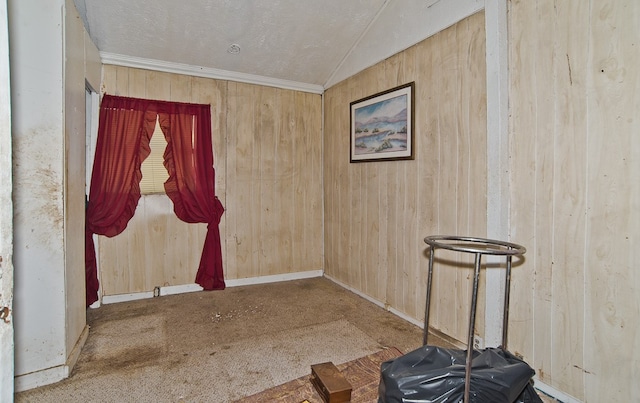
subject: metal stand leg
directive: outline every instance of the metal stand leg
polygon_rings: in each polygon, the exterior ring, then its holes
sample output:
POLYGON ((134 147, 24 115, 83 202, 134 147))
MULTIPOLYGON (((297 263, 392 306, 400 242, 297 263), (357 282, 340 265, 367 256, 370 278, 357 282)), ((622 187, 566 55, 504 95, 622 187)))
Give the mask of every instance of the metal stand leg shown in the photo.
POLYGON ((509 311, 509 293, 511 277, 512 256, 522 255, 527 251, 524 247, 512 243, 480 238, 449 236, 432 236, 425 238, 425 242, 430 246, 429 266, 428 271, 423 344, 427 344, 429 316, 434 257, 436 248, 441 248, 459 252, 475 254, 475 267, 470 309, 466 359, 465 368, 465 379, 464 402, 468 403, 470 398, 470 389, 471 371, 473 356, 473 341, 475 326, 478 289, 482 255, 491 255, 506 256, 507 260, 505 287, 505 293, 502 330, 502 343, 501 348, 506 350, 507 344, 508 317, 509 311))
POLYGON ((433 270, 433 266, 435 250, 435 247, 431 247, 430 252, 428 271, 427 283, 425 311, 424 327, 423 334, 423 345, 427 345, 428 331, 429 315, 430 307, 431 289, 433 270))
POLYGON ((510 286, 511 276, 512 256, 507 256, 507 261, 505 283, 505 294, 503 312, 502 337, 502 343, 500 347, 505 350, 507 349, 508 320, 509 312, 510 286))
POLYGON ((476 315, 477 298, 481 261, 481 254, 476 252, 475 261, 475 268, 473 286, 471 300, 471 306, 469 318, 468 338, 467 347, 467 352, 465 372, 465 384, 464 401, 465 403, 469 402, 471 369, 473 357, 473 341, 475 325, 476 315))

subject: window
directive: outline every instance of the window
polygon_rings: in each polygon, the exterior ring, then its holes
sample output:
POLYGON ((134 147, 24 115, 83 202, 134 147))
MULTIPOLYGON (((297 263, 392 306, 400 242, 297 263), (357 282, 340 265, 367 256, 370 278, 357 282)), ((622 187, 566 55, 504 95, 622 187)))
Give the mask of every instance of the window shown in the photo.
MULTIPOLYGON (((147 143, 146 138, 141 139, 142 131, 156 131, 151 137, 157 141, 163 138, 157 129, 158 121, 144 119, 145 114, 152 113, 167 121, 173 147, 149 146, 157 156, 168 152, 168 159, 172 159, 171 174, 166 182, 166 194, 173 203, 176 216, 186 223, 207 223, 207 232, 195 282, 206 290, 225 289, 219 226, 224 207, 215 194, 215 172, 213 164, 211 125, 211 106, 207 104, 192 104, 119 97, 105 94, 102 99, 95 157, 86 217, 85 269, 87 306, 98 300, 99 287, 95 251, 92 234, 115 236, 123 231, 135 212, 140 195, 139 187, 132 184, 133 177, 138 171, 142 149, 127 145, 147 143), (186 168, 176 170, 176 166, 186 168)), ((146 173, 147 180, 155 175, 146 173)), ((156 179, 152 183, 163 182, 156 179)))
POLYGON ((164 182, 168 179, 169 175, 164 165, 164 159, 163 155, 167 145, 167 143, 158 121, 156 117, 156 126, 149 144, 151 151, 150 155, 144 160, 141 166, 142 178, 140 184, 140 190, 141 194, 165 194, 164 182))

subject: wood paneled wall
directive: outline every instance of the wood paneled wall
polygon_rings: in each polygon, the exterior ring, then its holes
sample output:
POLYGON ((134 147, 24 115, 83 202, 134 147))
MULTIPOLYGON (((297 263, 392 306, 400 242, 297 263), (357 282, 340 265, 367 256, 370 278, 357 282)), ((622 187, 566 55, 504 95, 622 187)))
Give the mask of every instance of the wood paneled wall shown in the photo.
POLYGON ((227 206, 235 213, 227 215, 229 234, 227 238, 227 266, 236 269, 235 278, 260 276, 322 269, 322 143, 321 96, 312 94, 230 82, 228 108, 227 206))
POLYGON ((638 269, 640 233, 640 76, 637 69, 640 64, 640 2, 633 0, 562 1, 509 1, 511 197, 511 230, 529 249, 523 270, 514 270, 514 289, 509 343, 529 361, 545 383, 587 402, 637 402, 640 395, 640 273, 638 269))
MULTIPOLYGON (((325 95, 324 185, 325 203, 325 274, 417 320, 423 320, 428 257, 424 236, 439 234, 482 236, 486 234, 487 139, 486 130, 486 75, 484 13, 478 13, 418 44, 328 89, 325 95), (356 163, 349 163, 349 102, 415 80, 415 160, 356 163)), ((459 340, 466 340, 472 271, 467 268, 456 268, 457 264, 472 266, 473 262, 466 257, 448 255, 443 251, 437 255, 454 262, 436 264, 430 325, 459 340)), ((483 305, 479 309, 477 329, 483 330, 483 305)))
MULTIPOLYGON (((322 169, 321 96, 281 89, 123 67, 104 65, 102 92, 115 95, 182 102, 211 104, 214 153, 216 176, 216 192, 226 209, 220 224, 226 280, 322 269, 322 169)), ((135 215, 124 232, 113 238, 99 237, 100 278, 104 295, 150 291, 157 286, 190 284, 194 282, 206 231, 206 224, 185 224, 175 217, 172 204, 166 195, 142 196, 135 215)))
MULTIPOLYGON (((423 316, 427 261, 423 237, 432 234, 485 235, 487 210, 486 107, 484 13, 479 13, 325 91, 324 152, 320 124, 321 97, 276 89, 118 67, 105 66, 103 91, 118 95, 212 103, 218 136, 214 135, 218 191, 227 209, 221 225, 227 279, 322 268, 322 174, 324 178, 324 270, 329 276, 419 321, 423 316), (416 81, 416 160, 349 164, 349 102, 412 81, 416 81)), ((528 247, 525 262, 513 270, 509 349, 523 356, 544 383, 586 402, 635 401, 640 394, 640 291, 639 257, 640 225, 640 133, 639 27, 640 3, 633 0, 509 1, 509 77, 510 133, 509 206, 511 240, 528 247)), ((192 283, 199 251, 204 228, 181 223, 172 216, 168 199, 145 197, 128 230, 138 234, 100 240, 103 287, 111 293, 150 290, 154 285, 192 283), (157 244, 172 246, 160 255, 157 244)), ((469 261, 437 264, 430 324, 453 338, 465 340, 471 271, 454 268, 469 261)), ((477 331, 484 332, 481 311, 477 331)))

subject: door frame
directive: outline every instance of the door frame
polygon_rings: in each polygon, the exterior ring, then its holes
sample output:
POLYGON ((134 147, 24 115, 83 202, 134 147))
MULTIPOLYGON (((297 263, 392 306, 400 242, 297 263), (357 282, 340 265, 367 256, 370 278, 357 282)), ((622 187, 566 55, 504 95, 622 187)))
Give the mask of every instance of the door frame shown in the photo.
POLYGON ((14 335, 12 310, 13 306, 13 216, 12 193, 12 155, 10 78, 7 1, 0 1, 0 207, 0 349, 0 401, 13 401, 14 387, 14 335))

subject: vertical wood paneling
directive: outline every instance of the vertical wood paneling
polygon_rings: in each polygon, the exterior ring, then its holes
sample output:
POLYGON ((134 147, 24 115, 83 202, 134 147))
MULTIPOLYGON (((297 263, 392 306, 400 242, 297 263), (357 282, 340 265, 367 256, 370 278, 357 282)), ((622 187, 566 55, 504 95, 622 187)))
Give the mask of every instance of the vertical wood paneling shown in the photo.
POLYGON ((168 100, 171 95, 171 78, 172 74, 163 72, 155 71, 147 71, 146 74, 146 97, 150 99, 168 100))
MULTIPOLYGON (((323 160, 323 171, 324 181, 323 185, 324 211, 324 238, 322 241, 324 246, 323 267, 335 266, 334 260, 337 255, 336 242, 327 242, 325 234, 330 233, 335 237, 339 233, 337 229, 336 193, 337 184, 336 169, 326 169, 329 161, 333 163, 336 159, 331 152, 337 149, 335 142, 340 138, 330 131, 335 130, 335 126, 327 126, 326 122, 337 120, 336 113, 336 105, 337 91, 325 92, 323 97, 324 107, 324 114, 323 145, 324 149, 323 160)), ((344 84, 339 84, 337 88, 344 86, 344 84)))
MULTIPOLYGON (((293 145, 293 140, 296 132, 292 130, 292 125, 294 110, 282 106, 295 104, 295 94, 291 91, 279 91, 277 107, 280 112, 277 118, 277 133, 275 145, 276 165, 276 172, 275 174, 277 181, 274 188, 275 194, 290 200, 293 206, 296 202, 293 191, 294 179, 294 169, 293 160, 294 156, 293 145)), ((280 227, 279 235, 274 238, 281 253, 279 257, 282 263, 283 269, 289 272, 299 269, 294 265, 293 248, 293 241, 292 237, 294 232, 293 219, 293 214, 296 209, 288 209, 279 212, 275 220, 274 224, 280 227)))
MULTIPOLYGON (((469 218, 471 214, 469 207, 472 199, 475 195, 471 193, 470 184, 474 171, 475 163, 470 151, 470 140, 469 114, 471 99, 470 91, 478 91, 478 86, 473 86, 469 78, 470 69, 468 61, 468 50, 473 42, 469 30, 468 19, 457 25, 455 43, 457 47, 456 55, 457 59, 455 65, 459 67, 455 82, 456 97, 460 100, 456 114, 458 164, 456 168, 456 197, 458 201, 456 230, 455 234, 473 234, 469 227, 469 218)), ((471 283, 466 279, 471 279, 472 273, 467 270, 456 270, 456 284, 458 285, 456 299, 457 307, 456 311, 462 313, 469 310, 471 299, 471 283)), ((456 334, 463 335, 468 332, 468 320, 461 314, 456 324, 456 334)), ((469 267, 474 261, 474 255, 458 254, 456 261, 462 267, 469 267)), ((478 320, 484 316, 480 312, 476 317, 475 327, 478 327, 478 320)), ((482 294, 478 299, 484 300, 482 294)), ((483 162, 484 158, 478 158, 483 162)))
POLYGON ((117 73, 118 69, 114 66, 110 67, 103 65, 102 72, 101 94, 107 93, 107 87, 112 95, 118 95, 115 93, 116 87, 117 73))
MULTIPOLYGON (((435 192, 436 198, 432 200, 431 208, 436 209, 436 228, 432 230, 425 229, 425 236, 433 234, 451 234, 452 230, 440 212, 446 210, 440 201, 445 199, 445 193, 442 184, 446 175, 443 171, 447 170, 446 162, 448 158, 442 152, 444 142, 442 134, 444 126, 441 120, 440 106, 447 102, 441 98, 442 89, 441 85, 444 79, 442 56, 442 39, 434 40, 429 41, 432 54, 432 67, 431 72, 432 81, 427 81, 426 87, 430 88, 433 94, 429 105, 433 118, 433 137, 437 140, 433 152, 437 158, 429 160, 434 164, 435 192)), ((450 294, 454 285, 443 281, 442 276, 443 272, 434 261, 433 284, 433 292, 431 296, 433 302, 432 315, 433 319, 428 325, 447 333, 447 323, 454 324, 456 316, 451 304, 441 300, 440 294, 444 293, 446 298, 450 294)), ((454 207, 453 203, 449 201, 449 206, 454 207)))
POLYGON ((309 185, 304 189, 303 196, 296 209, 301 211, 304 218, 303 222, 304 256, 302 267, 306 270, 316 270, 322 266, 324 246, 323 241, 323 223, 324 219, 323 208, 323 164, 322 119, 322 98, 312 94, 299 93, 297 99, 302 98, 302 108, 296 108, 296 114, 303 118, 304 151, 310 159, 295 167, 302 177, 307 178, 309 185))
MULTIPOLYGON (((325 97, 325 271, 331 276, 419 320, 423 317, 428 257, 423 239, 427 235, 473 230, 475 235, 486 233, 486 219, 474 217, 486 217, 486 197, 484 189, 476 194, 475 190, 486 186, 486 109, 476 104, 485 102, 484 15, 480 13, 457 25, 348 79, 327 90, 325 97), (349 103, 358 99, 415 80, 416 97, 415 108, 416 159, 412 161, 391 161, 350 164, 348 152, 349 142, 349 103), (460 152, 460 141, 466 142, 460 152)), ((466 340, 469 284, 468 271, 438 264, 434 288, 434 304, 431 325, 461 340, 466 340)))
POLYGON ((320 130, 321 96, 246 84, 231 84, 229 91, 229 110, 227 118, 230 129, 228 150, 235 147, 236 158, 228 160, 227 171, 229 178, 236 178, 227 193, 227 202, 241 214, 226 225, 230 242, 236 242, 228 250, 231 260, 235 260, 241 277, 263 276, 309 270, 319 270, 322 266, 322 245, 319 241, 322 231, 321 188, 321 141, 320 130))
POLYGON ((168 100, 176 102, 184 102, 188 103, 193 101, 192 94, 192 77, 188 76, 175 74, 171 74, 169 77, 169 81, 170 85, 169 90, 170 91, 168 100))
POLYGON ((259 239, 259 275, 267 275, 274 262, 274 255, 270 252, 280 247, 278 240, 280 227, 276 225, 280 206, 276 205, 276 195, 274 191, 277 182, 276 171, 277 160, 276 147, 279 128, 276 111, 279 111, 279 90, 260 87, 258 98, 257 118, 254 127, 254 141, 260 144, 260 152, 258 156, 260 163, 259 173, 260 177, 257 183, 260 189, 258 201, 260 207, 258 213, 260 228, 266 231, 259 239))
MULTIPOLYGON (((348 264, 348 251, 349 245, 348 232, 345 227, 350 224, 346 218, 349 212, 347 207, 348 199, 348 175, 344 174, 340 175, 347 167, 346 162, 339 157, 348 158, 348 153, 349 141, 347 135, 348 131, 341 130, 340 128, 348 127, 349 123, 348 110, 338 109, 338 103, 334 106, 335 110, 333 116, 335 124, 332 128, 333 134, 337 138, 330 149, 325 149, 325 158, 330 156, 332 160, 324 159, 325 172, 329 166, 339 168, 333 176, 335 183, 334 191, 335 203, 333 203, 332 216, 328 219, 334 221, 336 226, 335 231, 330 235, 335 238, 336 244, 334 254, 330 256, 331 260, 325 266, 325 273, 328 265, 339 268, 336 272, 336 278, 348 284, 349 271, 344 269, 348 264), (345 188, 344 192, 340 191, 345 188)), ((339 89, 340 93, 338 99, 342 100, 348 93, 348 85, 353 80, 348 80, 343 87, 339 89)), ((325 231, 325 244, 329 234, 325 231)), ((325 137, 330 136, 325 127, 325 137)), ((330 122, 325 122, 326 128, 330 122)), ((325 204, 329 201, 325 199, 325 204)))
MULTIPOLYGON (((403 309, 409 316, 416 317, 421 309, 416 310, 417 286, 417 272, 419 272, 420 252, 422 242, 418 228, 417 211, 418 198, 415 168, 408 164, 400 164, 399 182, 404 185, 401 201, 403 214, 402 221, 399 225, 401 229, 398 246, 399 256, 399 277, 401 285, 401 294, 406 296, 403 302, 403 309)), ((401 66, 398 77, 398 85, 416 80, 417 64, 417 47, 413 46, 402 53, 401 66)), ((414 165, 420 165, 414 161, 414 165)))
POLYGON ((556 132, 554 136, 554 192, 552 201, 554 208, 553 247, 552 252, 554 268, 562 268, 554 271, 552 291, 553 297, 552 329, 563 329, 553 333, 553 344, 552 373, 560 375, 556 377, 561 389, 583 399, 584 314, 585 238, 585 214, 575 214, 586 210, 585 188, 587 184, 586 171, 587 123, 584 118, 587 114, 586 95, 586 66, 588 50, 582 39, 587 35, 589 5, 583 2, 556 4, 558 24, 568 21, 580 21, 579 28, 563 29, 557 32, 555 47, 557 51, 554 67, 556 101, 556 132), (559 240, 572 240, 572 242, 563 242, 559 240))
MULTIPOLYGON (((471 19, 466 22, 465 28, 468 40, 462 42, 467 44, 459 50, 464 57, 467 78, 463 86, 468 98, 466 105, 468 124, 467 128, 468 132, 469 151, 467 181, 468 202, 467 207, 467 233, 482 236, 487 232, 487 214, 483 214, 487 209, 486 191, 487 187, 487 176, 472 174, 486 170, 487 164, 487 137, 486 129, 487 125, 487 93, 486 82, 487 70, 486 65, 473 55, 486 54, 486 44, 484 24, 471 19)), ((479 335, 485 336, 485 298, 480 297, 477 304, 476 330, 479 335)), ((485 272, 481 277, 479 287, 479 295, 486 296, 485 272)), ((473 263, 473 257, 466 255, 468 264, 473 263)))
MULTIPOLYGON (((398 188, 404 184, 399 184, 398 175, 399 165, 404 162, 390 161, 391 162, 384 162, 388 165, 384 179, 385 183, 382 191, 387 192, 387 207, 386 211, 387 229, 385 239, 388 262, 385 296, 385 300, 388 305, 396 307, 401 306, 402 296, 398 291, 398 243, 399 233, 402 229, 398 228, 398 218, 400 213, 398 203, 400 189, 398 188)), ((401 53, 388 58, 381 67, 384 71, 385 76, 384 81, 388 89, 392 88, 398 85, 398 73, 401 55, 401 53)))
POLYGON ((640 233, 639 137, 640 125, 636 117, 640 104, 640 83, 635 67, 640 62, 638 54, 640 4, 632 1, 559 2, 540 0, 532 2, 510 2, 511 140, 511 230, 529 249, 525 263, 515 271, 511 346, 532 362, 542 381, 585 402, 616 401, 635 401, 640 392, 636 380, 640 374, 640 343, 637 336, 640 312, 637 240, 640 233))
POLYGON ((640 63, 638 47, 640 43, 640 6, 639 2, 601 1, 593 4, 589 14, 590 29, 589 68, 585 76, 592 92, 588 92, 587 117, 586 178, 588 185, 586 195, 587 236, 586 241, 585 338, 584 360, 585 394, 589 401, 631 401, 640 397, 640 343, 638 335, 640 328, 640 275, 638 270, 640 231, 640 126, 638 118, 640 107, 640 78, 637 70, 640 63))
MULTIPOLYGON (((553 45, 557 38, 556 26, 562 26, 554 20, 558 12, 555 4, 533 2, 527 6, 516 7, 512 10, 515 53, 519 59, 517 73, 513 75, 512 104, 520 106, 514 112, 512 145, 514 170, 517 174, 512 181, 512 216, 517 224, 514 230, 522 239, 531 241, 527 258, 537 267, 535 280, 530 277, 531 269, 525 266, 514 271, 514 295, 522 295, 512 302, 513 316, 511 338, 511 346, 526 358, 531 357, 541 379, 551 383, 551 374, 557 374, 556 386, 576 396, 581 396, 581 381, 575 367, 568 368, 581 354, 574 349, 581 348, 580 340, 574 340, 576 331, 581 332, 581 326, 575 324, 576 313, 567 318, 570 301, 576 295, 566 292, 570 281, 560 268, 566 265, 566 251, 559 248, 557 240, 562 239, 565 228, 575 232, 575 226, 564 217, 560 229, 553 222, 566 213, 555 216, 554 211, 562 212, 562 207, 557 201, 567 178, 574 180, 571 170, 562 172, 559 165, 568 153, 566 142, 556 139, 568 129, 576 141, 574 128, 565 126, 571 119, 571 109, 566 104, 571 98, 565 94, 557 104, 549 100, 553 95, 545 92, 545 88, 566 87, 567 69, 570 58, 568 51, 553 45), (534 312, 528 299, 531 284, 535 284, 534 291, 534 312), (530 337, 536 327, 533 343, 530 337), (535 208, 531 208, 531 201, 535 201, 535 208), (568 331, 553 331, 560 328, 568 331), (520 322, 525 326, 515 326, 520 322), (540 32, 537 36, 531 32, 540 32), (576 381, 575 389, 571 386, 576 381), (560 113, 555 111, 565 109, 560 113)), ((574 18, 565 12, 563 18, 574 18)), ((578 140, 578 151, 584 142, 578 140)), ((580 264, 574 267, 580 269, 580 264)))
MULTIPOLYGON (((550 231, 549 223, 545 226, 541 221, 536 226, 536 211, 550 206, 553 172, 552 167, 553 146, 547 142, 536 143, 535 129, 548 124, 547 130, 551 131, 553 126, 552 113, 548 108, 553 106, 539 99, 536 92, 511 91, 511 101, 521 107, 513 110, 510 131, 515 139, 510 142, 510 153, 512 157, 512 167, 516 180, 511 181, 511 200, 512 222, 519 222, 516 235, 518 240, 527 247, 526 262, 539 262, 551 253, 537 254, 538 244, 545 242, 536 235, 536 227, 550 231), (536 154, 546 155, 547 162, 541 166, 536 162, 536 154), (545 190, 536 179, 538 175, 545 175, 545 190), (531 200, 536 204, 534 208, 525 207, 531 200), (541 110, 542 114, 523 113, 534 110, 541 110), (547 145, 546 149, 540 146, 547 145)), ((521 355, 535 368, 539 377, 544 380, 544 374, 551 372, 551 335, 543 331, 550 328, 551 314, 551 300, 549 296, 538 294, 538 280, 542 281, 542 273, 551 273, 551 266, 546 266, 536 274, 536 278, 531 278, 531 271, 524 266, 515 266, 512 278, 513 295, 528 296, 534 290, 533 304, 529 304, 529 298, 512 298, 510 308, 509 347, 521 355), (545 320, 548 325, 534 331, 533 326, 533 310, 536 314, 536 320, 545 320), (532 343, 537 351, 539 347, 548 349, 549 354, 537 354, 533 357, 532 343)), ((538 24, 547 24, 550 19, 531 18, 532 15, 545 16, 545 10, 536 10, 536 2, 528 2, 525 6, 512 9, 512 21, 522 21, 510 24, 513 52, 518 55, 519 74, 511 75, 511 88, 534 88, 536 82, 543 82, 548 86, 552 86, 552 58, 553 47, 527 34, 532 30, 536 30, 538 24), (540 73, 536 73, 536 68, 543 69, 540 73)), ((554 35, 552 24, 545 28, 549 35, 554 35)), ((543 237, 550 241, 546 246, 552 245, 550 232, 543 237)), ((550 280, 547 287, 551 287, 550 280)))
MULTIPOLYGON (((225 278, 232 279, 322 269, 322 176, 321 97, 317 95, 237 83, 122 67, 104 66, 103 92, 116 95, 211 105, 213 141, 216 175, 216 192, 226 209, 220 224, 225 278)), ((99 237, 101 281, 104 295, 151 291, 155 286, 177 285, 193 283, 206 233, 206 224, 190 224, 180 221, 173 212, 173 205, 166 195, 150 195, 142 197, 134 216, 123 233, 113 238, 99 237)))
POLYGON ((137 98, 147 98, 147 71, 143 70, 135 69, 127 69, 128 85, 128 89, 127 96, 137 98))
MULTIPOLYGON (((439 60, 440 80, 438 88, 438 117, 440 144, 440 198, 438 204, 445 202, 449 204, 448 208, 440 208, 440 231, 444 234, 451 234, 458 235, 458 227, 457 223, 459 204, 457 192, 458 168, 458 116, 460 104, 457 98, 458 92, 456 87, 460 68, 458 64, 457 43, 457 32, 460 22, 454 26, 442 32, 442 39, 439 43, 439 60)), ((460 291, 463 285, 458 281, 462 272, 468 274, 466 270, 459 267, 458 263, 461 256, 447 251, 441 251, 437 254, 448 262, 435 266, 438 273, 438 290, 435 294, 439 302, 437 306, 442 319, 440 328, 444 333, 465 341, 464 335, 467 330, 460 332, 460 324, 466 316, 460 305, 460 291)))
POLYGON ((229 103, 227 121, 229 136, 229 158, 227 164, 229 181, 227 185, 227 225, 235 230, 229 232, 233 235, 228 245, 228 259, 231 269, 248 277, 257 276, 257 260, 254 260, 254 254, 257 249, 257 239, 250 234, 259 232, 252 229, 255 224, 252 210, 244 211, 239 206, 248 206, 253 199, 257 204, 257 196, 253 194, 254 187, 250 180, 254 175, 254 165, 258 159, 254 157, 254 143, 251 137, 246 135, 241 136, 237 133, 253 133, 253 127, 255 103, 253 101, 253 86, 234 83, 229 83, 229 90, 229 103))
MULTIPOLYGON (((415 303, 416 317, 420 316, 424 310, 426 294, 427 261, 429 253, 422 239, 429 234, 424 233, 426 228, 430 228, 433 233, 440 233, 437 224, 437 211, 438 189, 437 185, 439 160, 437 130, 437 116, 434 112, 435 106, 434 89, 425 84, 416 86, 416 103, 420 102, 424 106, 415 108, 416 152, 417 167, 416 172, 417 206, 417 238, 418 246, 416 274, 417 294, 415 303)), ((435 41, 424 41, 416 46, 416 68, 420 76, 433 77, 435 73, 433 62, 435 41)), ((431 309, 431 314, 434 321, 436 320, 436 309, 431 309)))
MULTIPOLYGON (((318 207, 310 203, 322 201, 317 199, 317 192, 322 190, 315 177, 322 174, 311 168, 297 173, 297 167, 306 165, 309 157, 322 158, 321 150, 315 152, 314 143, 321 146, 321 142, 316 142, 308 137, 316 133, 318 122, 307 121, 305 111, 312 108, 312 104, 306 95, 302 93, 295 93, 292 100, 287 97, 283 103, 286 105, 292 103, 303 107, 290 109, 287 112, 292 151, 291 158, 291 183, 292 201, 297 205, 309 206, 312 210, 318 207), (313 184, 314 191, 310 193, 311 187, 307 187, 308 184, 313 184)), ((291 228, 292 267, 302 270, 308 267, 309 258, 314 254, 313 250, 303 246, 318 243, 317 235, 311 229, 313 225, 313 217, 307 215, 304 209, 299 208, 290 210, 291 228)), ((311 166, 318 167, 317 162, 312 161, 311 166)))
MULTIPOLYGON (((340 203, 343 208, 340 214, 349 214, 350 219, 343 222, 343 229, 340 235, 345 255, 342 265, 349 268, 346 272, 346 280, 348 284, 354 284, 358 287, 362 286, 359 268, 362 262, 358 262, 355 258, 358 254, 361 239, 360 226, 362 220, 360 216, 361 210, 358 204, 358 199, 354 200, 354 193, 359 190, 359 182, 363 168, 361 165, 352 167, 352 173, 343 177, 346 191, 343 198, 340 203)), ((359 88, 355 87, 359 84, 354 80, 349 80, 349 93, 356 93, 358 97, 361 97, 359 88)), ((349 115, 344 114, 345 122, 350 121, 349 115)))
MULTIPOLYGON (((527 118, 518 130, 512 130, 520 146, 520 153, 511 159, 515 162, 521 158, 523 167, 534 168, 526 180, 511 179, 511 187, 519 186, 511 198, 513 204, 518 203, 518 208, 512 208, 512 215, 527 217, 526 225, 519 225, 513 233, 527 235, 517 237, 529 245, 526 259, 536 266, 520 266, 515 272, 514 293, 523 293, 511 305, 523 314, 514 316, 513 326, 514 346, 518 348, 536 370, 538 376, 546 382, 550 379, 546 374, 551 374, 554 351, 552 316, 553 311, 552 296, 554 264, 553 247, 555 240, 551 235, 553 226, 553 207, 552 201, 554 190, 554 142, 538 137, 533 132, 552 133, 555 125, 555 106, 550 93, 522 91, 513 83, 513 93, 519 95, 518 104, 526 106, 526 112, 521 115, 527 118), (533 284, 533 305, 528 299, 533 284), (529 203, 532 199, 534 203, 533 209, 529 203)), ((558 25, 552 23, 556 5, 546 1, 530 11, 537 14, 537 18, 523 17, 523 46, 529 47, 527 61, 522 67, 522 73, 517 75, 518 79, 528 82, 521 88, 554 88, 553 66, 555 57, 553 43, 558 25), (545 34, 539 36, 531 35, 531 30, 545 34), (526 41, 530 39, 534 41, 529 45, 526 41)))
MULTIPOLYGON (((456 212, 456 234, 470 234, 468 223, 470 213, 469 209, 470 201, 473 196, 470 192, 469 184, 474 172, 471 167, 475 164, 470 154, 469 113, 471 99, 469 91, 477 90, 479 86, 472 86, 469 77, 469 68, 467 59, 468 51, 471 45, 471 39, 468 29, 468 21, 460 21, 455 31, 455 44, 457 48, 455 55, 455 64, 458 70, 455 79, 454 89, 459 100, 455 114, 456 126, 456 149, 458 161, 455 174, 456 188, 455 192, 458 205, 456 212)), ((472 279, 472 271, 468 270, 456 270, 456 312, 459 312, 456 322, 455 334, 460 335, 464 340, 464 335, 468 333, 468 315, 464 315, 465 310, 469 312, 471 283, 467 280, 472 279)), ((470 267, 469 264, 473 262, 473 255, 459 254, 456 258, 457 264, 462 267, 470 267)))

